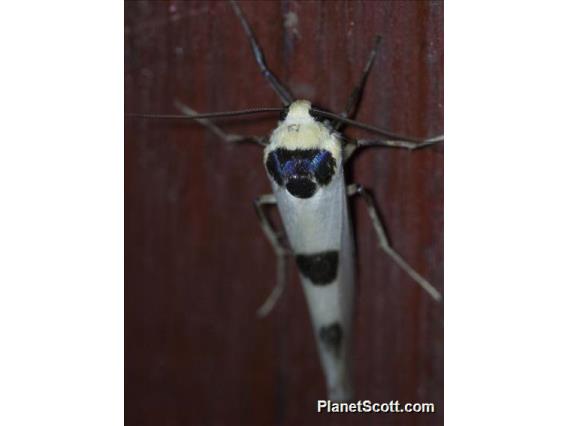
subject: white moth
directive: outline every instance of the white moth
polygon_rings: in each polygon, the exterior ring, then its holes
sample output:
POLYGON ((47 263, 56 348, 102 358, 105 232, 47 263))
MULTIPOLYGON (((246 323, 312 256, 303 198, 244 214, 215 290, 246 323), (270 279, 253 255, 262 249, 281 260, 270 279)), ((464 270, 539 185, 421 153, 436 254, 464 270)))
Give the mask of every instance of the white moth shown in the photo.
MULTIPOLYGON (((354 289, 354 257, 352 228, 347 206, 347 196, 360 188, 354 186, 346 188, 343 170, 344 152, 339 136, 325 123, 318 122, 311 114, 311 103, 305 100, 298 100, 291 104, 284 119, 273 132, 265 149, 264 160, 271 182, 275 198, 293 254, 296 260, 309 309, 320 358, 326 379, 329 399, 336 401, 350 400, 353 396, 349 353, 353 313, 354 289)), ((402 262, 405 269, 417 275, 387 244, 384 248, 402 262)), ((420 282, 436 299, 440 295, 419 276, 420 282)))
POLYGON ((347 208, 346 189, 342 165, 342 148, 339 139, 324 125, 316 121, 309 113, 311 106, 308 101, 296 101, 290 105, 289 111, 285 118, 274 131, 265 150, 265 159, 279 211, 283 221, 286 233, 299 267, 301 280, 308 305, 322 365, 326 376, 329 398, 333 400, 349 400, 352 395, 348 351, 352 318, 354 290, 354 259, 351 226, 347 208), (271 158, 278 162, 280 158, 291 158, 286 162, 273 168, 271 158))
MULTIPOLYGON (((249 25, 236 2, 231 4, 247 35, 257 62, 263 74, 285 105, 282 119, 267 141, 263 138, 228 134, 211 122, 207 118, 255 113, 282 109, 267 108, 224 113, 198 114, 188 106, 178 103, 178 108, 184 113, 183 117, 197 120, 221 138, 231 143, 252 140, 264 146, 264 162, 274 193, 260 196, 255 203, 262 229, 277 254, 277 283, 272 293, 258 312, 262 317, 271 310, 285 286, 285 259, 290 255, 295 258, 309 310, 330 401, 347 401, 355 397, 351 380, 350 349, 354 304, 354 257, 352 229, 347 204, 349 195, 361 195, 366 203, 381 248, 435 300, 441 300, 441 294, 413 269, 390 246, 370 194, 358 185, 346 185, 343 166, 354 150, 362 146, 386 146, 412 149, 427 146, 444 140, 441 136, 424 140, 400 136, 375 127, 349 120, 359 101, 365 81, 375 57, 380 38, 377 38, 359 84, 354 90, 346 109, 340 116, 313 108, 308 100, 295 100, 290 93, 267 68, 261 51, 249 25), (381 135, 379 139, 349 141, 336 131, 343 124, 354 125, 381 135), (276 204, 284 225, 288 244, 284 243, 269 221, 263 206, 276 204)), ((160 116, 174 118, 180 116, 160 116)))

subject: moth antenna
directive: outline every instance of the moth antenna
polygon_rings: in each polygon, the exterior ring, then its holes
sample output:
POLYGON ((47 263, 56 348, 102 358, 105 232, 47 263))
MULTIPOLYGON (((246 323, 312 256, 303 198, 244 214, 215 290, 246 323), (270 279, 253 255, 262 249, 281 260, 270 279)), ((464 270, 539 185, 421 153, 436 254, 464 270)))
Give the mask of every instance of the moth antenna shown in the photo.
POLYGON ((272 108, 268 107, 266 108, 257 108, 234 111, 230 111, 211 113, 207 113, 191 115, 167 114, 157 114, 135 113, 129 113, 125 114, 126 117, 150 119, 188 119, 192 120, 194 119, 217 118, 236 116, 249 115, 261 113, 279 113, 283 111, 283 108, 272 108))
MULTIPOLYGON (((311 107, 311 112, 322 117, 330 118, 334 120, 366 130, 394 140, 399 140, 418 143, 424 142, 424 139, 406 136, 399 134, 377 127, 356 121, 330 112, 311 107)), ((435 138, 435 142, 439 142, 443 141, 443 136, 439 136, 435 138)))
POLYGON ((263 76, 267 80, 282 102, 286 106, 291 104, 293 100, 293 97, 289 91, 278 79, 267 66, 265 61, 263 52, 258 43, 250 26, 237 2, 235 0, 231 0, 230 3, 242 26, 248 39, 250 45, 256 62, 260 69, 263 76))

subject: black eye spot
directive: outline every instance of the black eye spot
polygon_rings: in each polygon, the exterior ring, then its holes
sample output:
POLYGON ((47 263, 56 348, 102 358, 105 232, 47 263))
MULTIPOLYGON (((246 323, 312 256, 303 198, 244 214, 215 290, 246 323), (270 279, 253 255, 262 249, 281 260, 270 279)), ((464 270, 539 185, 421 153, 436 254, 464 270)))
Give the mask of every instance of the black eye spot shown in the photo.
POLYGON ((280 121, 284 121, 286 117, 288 114, 289 110, 289 106, 287 106, 281 111, 279 119, 280 121))
POLYGON ((314 108, 310 108, 309 113, 309 114, 314 120, 319 122, 323 122, 323 118, 316 113, 313 109, 314 108))

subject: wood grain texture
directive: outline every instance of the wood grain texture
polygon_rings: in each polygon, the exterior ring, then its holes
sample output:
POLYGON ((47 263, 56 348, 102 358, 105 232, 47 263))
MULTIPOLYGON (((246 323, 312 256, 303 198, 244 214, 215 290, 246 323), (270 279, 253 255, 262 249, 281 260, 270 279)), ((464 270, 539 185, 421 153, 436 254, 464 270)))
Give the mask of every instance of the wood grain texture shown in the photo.
MULTIPOLYGON (((125 387, 126 425, 329 425, 352 424, 435 425, 443 422, 443 305, 435 303, 380 250, 362 201, 355 201, 353 210, 357 244, 358 289, 353 352, 357 398, 381 402, 435 402, 437 414, 385 414, 329 415, 316 413, 316 399, 325 398, 325 388, 307 310, 294 264, 289 266, 289 286, 270 317, 259 321, 254 314, 275 283, 275 258, 260 230, 251 204, 255 196, 271 191, 262 163, 262 148, 251 145, 228 146, 196 124, 165 121, 127 120, 125 128, 125 387)), ((268 64, 297 97, 311 99, 316 105, 338 112, 342 110, 367 58, 375 33, 384 36, 357 118, 408 135, 429 136, 443 132, 443 4, 439 2, 333 2, 241 2, 242 8, 263 47, 268 64), (283 25, 290 11, 299 17, 296 28, 283 25)), ((175 113, 174 100, 178 99, 198 110, 211 112, 263 106, 279 106, 279 101, 260 75, 240 25, 227 2, 138 1, 125 3, 125 111, 130 112, 175 113)), ((443 283, 443 146, 412 152, 388 149, 366 149, 352 159, 347 177, 373 191, 394 247, 441 291, 443 283)), ((226 130, 247 134, 268 134, 275 124, 275 117, 220 120, 226 130)), ((365 135, 350 129, 349 135, 365 135)))

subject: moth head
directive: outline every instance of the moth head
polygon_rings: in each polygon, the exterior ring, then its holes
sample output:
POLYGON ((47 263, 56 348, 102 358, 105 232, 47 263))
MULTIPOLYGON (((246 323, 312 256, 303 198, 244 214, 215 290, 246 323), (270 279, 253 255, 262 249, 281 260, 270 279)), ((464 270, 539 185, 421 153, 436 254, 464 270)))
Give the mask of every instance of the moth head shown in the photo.
POLYGON ((281 124, 292 125, 298 124, 299 125, 313 123, 314 119, 310 112, 311 108, 311 103, 306 100, 296 100, 284 109, 280 119, 282 120, 281 124))

